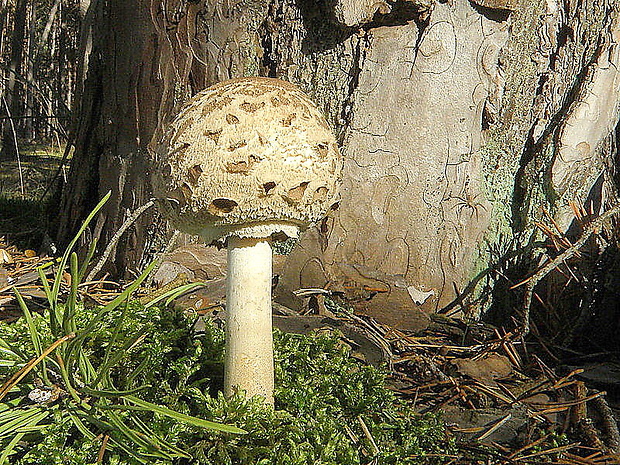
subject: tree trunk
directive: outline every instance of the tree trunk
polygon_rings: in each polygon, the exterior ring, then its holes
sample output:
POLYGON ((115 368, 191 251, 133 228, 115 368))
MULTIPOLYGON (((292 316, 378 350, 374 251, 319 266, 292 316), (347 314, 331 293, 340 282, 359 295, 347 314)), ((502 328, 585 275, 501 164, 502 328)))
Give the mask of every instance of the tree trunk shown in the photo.
MULTIPOLYGON (((0 103, 4 107, 2 111, 7 117, 17 117, 21 115, 22 101, 21 103, 23 85, 20 82, 20 78, 24 56, 24 48, 26 29, 27 12, 28 0, 17 0, 13 17, 14 21, 11 43, 11 50, 6 89, 4 96, 5 101, 0 103)), ((2 127, 2 149, 0 152, 0 159, 11 159, 16 152, 14 136, 14 127, 9 119, 4 119, 2 127)))
MULTIPOLYGON (((325 287, 344 292, 355 301, 357 310, 403 327, 415 326, 428 312, 459 310, 475 318, 488 308, 497 289, 509 287, 501 277, 513 256, 532 258, 533 226, 544 206, 564 231, 571 224, 570 200, 598 212, 617 194, 614 166, 617 149, 613 133, 618 124, 618 13, 613 0, 545 1, 475 0, 378 2, 369 0, 247 0, 190 3, 172 0, 149 11, 149 1, 97 2, 93 47, 82 99, 72 168, 61 206, 57 235, 66 242, 92 206, 110 188, 114 195, 92 234, 105 242, 122 223, 126 215, 149 198, 146 153, 149 140, 158 138, 169 117, 187 96, 219 80, 248 74, 278 77, 298 83, 323 109, 339 137, 346 163, 340 208, 319 226, 308 231, 292 253, 278 286, 277 298, 293 307, 302 304, 291 292, 301 287, 325 287)), ((152 213, 140 219, 115 256, 116 273, 138 269, 145 256, 162 245, 164 224, 152 213)))
POLYGON ((37 9, 35 4, 30 4, 29 9, 27 23, 26 60, 25 58, 23 77, 25 78, 26 86, 24 86, 24 90, 21 103, 23 109, 21 113, 24 117, 19 125, 19 135, 28 142, 34 141, 34 126, 35 122, 33 118, 35 114, 33 110, 35 107, 35 96, 31 89, 28 89, 27 86, 35 87, 34 64, 34 60, 36 55, 37 43, 36 37, 37 29, 37 9))
MULTIPOLYGON (((61 246, 66 245, 85 217, 104 193, 111 191, 113 196, 102 211, 88 241, 96 240, 105 245, 131 211, 147 202, 150 197, 146 147, 157 125, 160 98, 164 90, 163 81, 158 74, 159 42, 150 14, 148 1, 115 0, 106 2, 92 2, 93 14, 92 50, 86 60, 88 68, 76 112, 77 117, 74 141, 74 153, 68 176, 69 181, 62 195, 57 214, 56 235, 61 246)), ((143 251, 149 247, 153 232, 157 226, 150 212, 134 225, 118 244, 111 270, 114 274, 131 276, 141 265, 143 251)), ((83 40, 89 40, 90 34, 86 34, 83 40)))
MULTIPOLYGON (((4 56, 7 41, 8 23, 9 10, 8 5, 8 0, 0 0, 0 57, 4 56)), ((5 82, 5 70, 1 70, 0 75, 3 79, 3 82, 5 82)), ((4 96, 4 85, 0 90, 0 97, 4 96)))

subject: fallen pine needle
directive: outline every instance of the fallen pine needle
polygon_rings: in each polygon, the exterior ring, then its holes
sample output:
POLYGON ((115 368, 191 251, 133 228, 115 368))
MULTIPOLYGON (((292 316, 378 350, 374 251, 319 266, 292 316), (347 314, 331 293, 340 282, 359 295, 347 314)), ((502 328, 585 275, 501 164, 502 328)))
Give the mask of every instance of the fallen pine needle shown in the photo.
POLYGON ((480 441, 484 440, 486 438, 492 434, 503 425, 512 418, 512 414, 509 413, 500 419, 493 425, 483 434, 476 438, 480 441))
POLYGON ((62 337, 53 343, 46 349, 42 353, 41 355, 31 360, 11 377, 0 389, 0 400, 2 400, 11 389, 20 381, 38 364, 62 343, 75 337, 75 332, 62 337))

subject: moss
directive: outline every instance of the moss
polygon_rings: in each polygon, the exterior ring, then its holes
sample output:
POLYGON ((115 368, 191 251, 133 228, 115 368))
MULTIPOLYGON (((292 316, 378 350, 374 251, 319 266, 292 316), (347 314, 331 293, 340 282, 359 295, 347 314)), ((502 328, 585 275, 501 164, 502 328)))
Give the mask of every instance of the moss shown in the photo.
MULTIPOLYGON (((96 368, 110 346, 120 355, 110 375, 117 387, 150 386, 138 396, 181 412, 205 419, 243 428, 249 434, 237 435, 190 427, 163 416, 141 411, 139 418, 149 426, 148 434, 165 439, 166 443, 190 452, 193 460, 174 460, 175 464, 301 465, 428 464, 444 464, 441 455, 455 453, 454 441, 447 437, 442 421, 436 414, 416 414, 409 404, 400 402, 386 386, 386 375, 382 370, 366 365, 351 357, 350 350, 336 334, 295 335, 276 332, 274 336, 276 368, 276 410, 266 406, 258 399, 246 399, 239 395, 226 399, 220 393, 211 398, 208 387, 219 386, 224 346, 224 332, 209 323, 201 334, 192 333, 193 321, 181 313, 144 307, 134 300, 126 311, 117 310, 104 315, 100 325, 92 331, 83 351, 96 368), (131 352, 126 351, 126 344, 137 334, 145 335, 131 352), (114 327, 120 312, 126 316, 121 331, 114 327), (378 447, 376 451, 363 428, 368 429, 378 447)), ((93 423, 88 425, 94 439, 90 439, 76 430, 67 415, 74 407, 70 399, 62 397, 46 406, 50 412, 42 431, 28 437, 28 445, 24 442, 11 463, 49 465, 94 463, 101 446, 98 429, 93 423)), ((12 325, 0 325, 0 336, 28 355, 33 351, 25 320, 20 320, 12 325)), ((112 439, 106 458, 111 464, 138 465, 140 459, 113 445, 113 440, 121 441, 118 431, 105 431, 112 439)), ((76 325, 80 329, 91 320, 92 310, 80 305, 75 308, 76 325)), ((39 336, 46 347, 52 339, 44 318, 35 318, 39 336)), ((139 425, 135 416, 125 412, 122 419, 131 425, 139 425)), ((7 378, 14 370, 5 366, 0 375, 7 378)), ((162 459, 153 463, 171 463, 162 459)))

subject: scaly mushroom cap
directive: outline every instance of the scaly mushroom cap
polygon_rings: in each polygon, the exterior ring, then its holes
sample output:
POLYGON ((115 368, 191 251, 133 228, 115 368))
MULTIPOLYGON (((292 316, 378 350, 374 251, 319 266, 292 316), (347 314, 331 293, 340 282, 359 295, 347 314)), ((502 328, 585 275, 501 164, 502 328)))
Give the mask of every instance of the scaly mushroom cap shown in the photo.
POLYGON ((310 224, 319 221, 336 202, 342 167, 342 161, 335 138, 321 113, 297 86, 277 79, 253 77, 229 80, 217 84, 201 92, 189 101, 174 121, 155 151, 156 167, 153 177, 153 188, 164 212, 178 229, 201 236, 206 243, 222 240, 231 235, 242 237, 265 237, 281 233, 289 237, 295 237, 310 224))

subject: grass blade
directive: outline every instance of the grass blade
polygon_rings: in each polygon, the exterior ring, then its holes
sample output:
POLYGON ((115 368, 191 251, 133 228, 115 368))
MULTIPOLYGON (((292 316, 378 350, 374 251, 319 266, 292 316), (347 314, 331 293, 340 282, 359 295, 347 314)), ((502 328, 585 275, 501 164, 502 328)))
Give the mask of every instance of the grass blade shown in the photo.
POLYGON ((27 433, 17 433, 10 442, 6 445, 4 449, 0 455, 0 465, 3 465, 8 463, 7 459, 12 453, 14 449, 21 440, 27 433))
POLYGON ((170 452, 175 454, 179 457, 191 459, 193 457, 182 449, 179 448, 162 439, 141 420, 137 416, 132 418, 134 422, 141 430, 145 434, 150 437, 157 437, 160 446, 167 448, 170 452))
POLYGON ((104 361, 99 368, 96 378, 92 383, 93 387, 96 387, 101 380, 108 374, 111 367, 119 363, 122 358, 126 356, 134 345, 139 342, 150 329, 151 328, 142 328, 134 337, 126 339, 127 340, 121 349, 115 351, 114 355, 109 359, 104 361))
POLYGON ((67 414, 73 424, 79 432, 89 439, 92 440, 96 439, 97 436, 89 430, 79 417, 79 416, 75 414, 72 410, 67 410, 67 414))
POLYGON ((109 366, 110 360, 113 357, 112 352, 114 349, 114 344, 116 343, 125 321, 129 307, 128 303, 130 302, 126 301, 122 312, 119 318, 118 318, 111 337, 107 343, 107 346, 104 353, 102 366, 101 367, 101 372, 97 375, 93 384, 95 387, 101 379, 103 372, 105 366, 106 371, 109 366))
MULTIPOLYGON (((120 419, 116 418, 122 426, 122 429, 116 427, 116 421, 112 422, 108 422, 87 413, 83 410, 76 410, 74 414, 77 418, 81 417, 86 421, 103 431, 117 431, 127 438, 128 436, 124 433, 128 428, 120 419)), ((154 455, 135 451, 135 445, 141 445, 138 443, 134 443, 133 447, 129 447, 113 437, 111 437, 109 443, 119 448, 142 464, 147 464, 152 463, 142 458, 145 456, 153 456, 159 458, 169 458, 166 456, 154 455)), ((130 438, 128 439, 132 442, 135 442, 130 438)), ((128 432, 131 432, 130 428, 128 432)))
MULTIPOLYGON (((22 352, 15 348, 9 343, 7 341, 0 337, 0 352, 10 357, 15 357, 17 362, 25 363, 28 361, 28 357, 22 353, 22 352)), ((9 358, 5 360, 10 360, 9 358)))
POLYGON ((127 386, 131 386, 135 380, 147 367, 150 361, 151 357, 150 355, 147 355, 140 363, 132 373, 127 377, 127 381, 126 384, 127 386))
POLYGON ((174 419, 181 422, 191 425, 204 428, 228 433, 239 434, 247 434, 247 432, 237 427, 225 425, 191 416, 169 409, 165 407, 142 400, 133 396, 125 396, 126 400, 145 410, 154 412, 174 419))
POLYGON ((32 426, 37 424, 48 415, 48 412, 35 407, 17 412, 22 414, 15 418, 1 425, 0 426, 0 437, 10 434, 20 427, 32 426))
POLYGON ((65 361, 68 372, 71 370, 74 359, 74 355, 82 345, 84 340, 94 332, 98 324, 102 321, 106 314, 114 310, 128 299, 131 294, 139 287, 156 265, 157 261, 153 261, 136 280, 114 299, 105 306, 100 308, 95 315, 77 335, 74 340, 70 342, 67 349, 67 353, 65 361))
POLYGON ((72 252, 70 256, 70 277, 71 281, 70 286, 70 291, 64 309, 62 326, 65 334, 68 334, 76 331, 76 325, 74 320, 77 301, 77 291, 79 282, 78 279, 78 258, 76 253, 72 252))
POLYGON ((0 400, 2 400, 11 389, 22 379, 39 363, 59 345, 75 336, 71 334, 62 337, 53 343, 38 357, 30 361, 21 369, 12 376, 0 389, 0 400))
POLYGON ((204 286, 207 284, 199 281, 194 283, 186 284, 170 290, 150 301, 144 306, 145 309, 150 307, 167 298, 166 305, 167 305, 178 296, 195 288, 204 286))
POLYGON ((54 337, 58 338, 61 336, 58 330, 59 326, 53 295, 46 275, 43 269, 48 268, 49 264, 45 264, 36 268, 38 275, 43 287, 49 306, 49 319, 51 332, 54 337))
POLYGON ((154 260, 136 280, 114 299, 98 311, 96 315, 92 318, 82 331, 81 331, 73 342, 76 343, 87 337, 92 333, 96 326, 103 318, 108 313, 114 310, 128 299, 131 294, 139 287, 153 269, 157 263, 154 260))
POLYGON ((108 416, 110 423, 116 427, 118 431, 119 431, 134 443, 141 446, 151 454, 153 454, 158 457, 170 460, 173 458, 168 454, 162 451, 160 446, 156 441, 140 432, 129 427, 119 416, 112 412, 108 412, 108 416))
POLYGON ((69 244, 60 261, 58 270, 56 273, 54 283, 51 290, 52 304, 51 306, 55 309, 57 308, 59 292, 64 270, 70 255, 75 245, 92 220, 107 201, 111 195, 111 191, 109 191, 95 207, 91 213, 87 217, 73 239, 69 244))
POLYGON ((78 366, 82 380, 85 384, 89 384, 96 376, 96 371, 90 359, 84 352, 82 347, 78 348, 76 359, 77 357, 78 366))
POLYGON ((97 242, 96 237, 91 243, 88 250, 87 254, 80 268, 78 275, 78 282, 81 283, 89 264, 93 257, 96 250, 97 242))
POLYGON ((105 398, 118 398, 137 393, 153 387, 149 385, 140 386, 140 387, 129 390, 124 391, 110 390, 97 390, 85 387, 79 389, 89 396, 93 396, 105 398))
POLYGON ((53 303, 53 299, 51 289, 46 275, 45 274, 44 270, 48 265, 43 265, 36 268, 37 272, 47 298, 50 305, 50 307, 53 303))
MULTIPOLYGON (((39 357, 43 353, 41 342, 34 321, 33 316, 20 293, 15 287, 13 289, 19 305, 26 320, 29 334, 35 352, 35 356, 39 357)), ((41 374, 46 383, 49 384, 49 380, 47 378, 47 371, 45 361, 43 358, 41 361, 41 374)))
POLYGON ((16 399, 11 399, 11 400, 0 403, 0 416, 5 412, 12 409, 18 405, 21 401, 23 399, 19 398, 14 398, 16 399))

